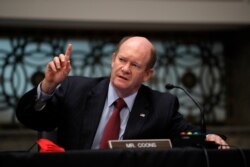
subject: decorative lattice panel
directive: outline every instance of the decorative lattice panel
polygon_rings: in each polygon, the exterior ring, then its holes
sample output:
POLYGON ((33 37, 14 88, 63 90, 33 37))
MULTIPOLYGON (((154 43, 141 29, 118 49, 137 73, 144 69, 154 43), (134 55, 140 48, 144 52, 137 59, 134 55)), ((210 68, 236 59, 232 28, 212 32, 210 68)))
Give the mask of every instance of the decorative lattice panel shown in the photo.
MULTIPOLYGON (((1 78, 0 89, 0 122, 15 123, 15 107, 20 97, 27 91, 39 83, 43 77, 46 64, 56 55, 63 52, 69 42, 73 44, 72 61, 72 70, 70 75, 98 76, 109 75, 110 71, 111 56, 116 44, 110 40, 86 38, 71 39, 53 38, 44 38, 38 40, 34 37, 16 37, 12 38, 0 38, 0 74, 1 78)), ((195 99, 199 101, 205 109, 206 113, 206 118, 208 122, 222 122, 226 120, 225 101, 225 87, 223 81, 225 75, 225 71, 223 55, 223 44, 218 41, 178 42, 174 40, 160 39, 154 39, 152 42, 154 43, 157 51, 158 59, 155 69, 157 69, 152 79, 146 84, 157 90, 165 91, 165 83, 172 83, 181 86, 189 91, 195 99)), ((175 89, 170 92, 176 94, 179 98, 181 106, 179 111, 188 118, 195 122, 199 120, 199 110, 191 100, 185 95, 183 91, 175 89)))

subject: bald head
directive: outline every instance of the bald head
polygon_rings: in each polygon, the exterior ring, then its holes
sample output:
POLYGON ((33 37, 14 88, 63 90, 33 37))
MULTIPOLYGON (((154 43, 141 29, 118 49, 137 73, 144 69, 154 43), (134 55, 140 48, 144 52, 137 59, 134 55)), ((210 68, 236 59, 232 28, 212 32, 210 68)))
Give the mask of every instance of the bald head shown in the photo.
POLYGON ((138 49, 140 51, 145 53, 143 54, 149 54, 150 58, 147 64, 147 69, 153 68, 156 61, 156 56, 155 49, 153 45, 147 38, 140 36, 130 36, 122 38, 122 39, 117 46, 116 51, 115 49, 115 54, 118 53, 120 48, 123 47, 128 46, 128 45, 138 49))

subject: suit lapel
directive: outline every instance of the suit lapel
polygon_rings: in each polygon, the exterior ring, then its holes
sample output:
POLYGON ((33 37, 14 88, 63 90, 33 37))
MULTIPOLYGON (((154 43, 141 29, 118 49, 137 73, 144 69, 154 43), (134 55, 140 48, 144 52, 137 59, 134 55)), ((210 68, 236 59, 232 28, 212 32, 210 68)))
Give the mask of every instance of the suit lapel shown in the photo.
POLYGON ((106 98, 108 90, 109 79, 107 79, 102 81, 99 84, 91 90, 87 98, 86 107, 84 112, 85 112, 83 124, 83 130, 88 133, 85 135, 84 135, 87 141, 86 140, 87 145, 86 147, 90 148, 94 139, 95 134, 102 114, 105 103, 106 98))
POLYGON ((142 86, 139 91, 135 100, 134 105, 130 114, 127 125, 125 131, 124 135, 124 139, 128 139, 138 137, 136 136, 140 136, 140 132, 142 131, 142 128, 149 115, 150 108, 149 104, 150 104, 146 95, 148 95, 147 94, 143 88, 142 86))

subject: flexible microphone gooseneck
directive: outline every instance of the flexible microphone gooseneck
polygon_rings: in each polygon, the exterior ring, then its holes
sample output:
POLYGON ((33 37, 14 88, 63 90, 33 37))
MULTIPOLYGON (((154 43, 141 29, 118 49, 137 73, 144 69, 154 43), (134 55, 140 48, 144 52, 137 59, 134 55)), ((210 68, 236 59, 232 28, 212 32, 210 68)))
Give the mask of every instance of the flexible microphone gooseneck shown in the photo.
POLYGON ((183 90, 188 97, 192 100, 199 109, 200 111, 200 119, 201 133, 204 135, 206 135, 206 129, 205 116, 204 111, 200 104, 194 99, 188 91, 183 88, 179 86, 177 86, 169 83, 167 84, 166 84, 165 88, 169 90, 174 89, 172 88, 177 88, 183 90))

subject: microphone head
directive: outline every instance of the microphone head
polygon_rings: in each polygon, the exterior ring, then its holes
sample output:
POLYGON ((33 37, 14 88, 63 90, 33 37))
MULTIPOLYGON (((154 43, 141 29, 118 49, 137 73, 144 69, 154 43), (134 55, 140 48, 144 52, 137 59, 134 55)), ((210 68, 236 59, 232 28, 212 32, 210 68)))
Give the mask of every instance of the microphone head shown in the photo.
POLYGON ((176 87, 172 84, 168 83, 165 85, 166 90, 167 89, 170 90, 176 87))

